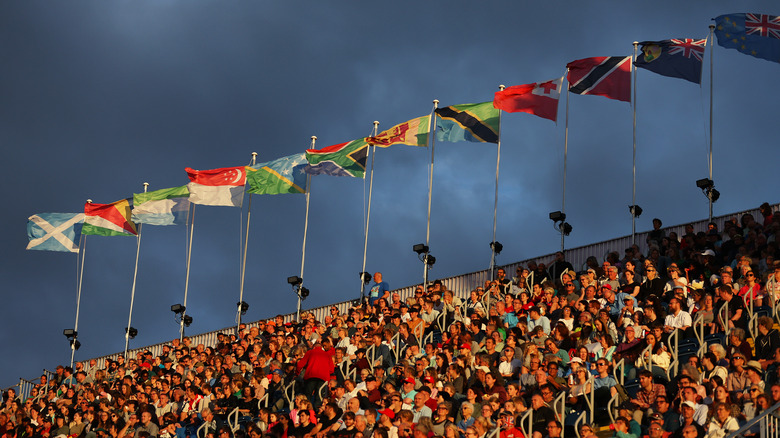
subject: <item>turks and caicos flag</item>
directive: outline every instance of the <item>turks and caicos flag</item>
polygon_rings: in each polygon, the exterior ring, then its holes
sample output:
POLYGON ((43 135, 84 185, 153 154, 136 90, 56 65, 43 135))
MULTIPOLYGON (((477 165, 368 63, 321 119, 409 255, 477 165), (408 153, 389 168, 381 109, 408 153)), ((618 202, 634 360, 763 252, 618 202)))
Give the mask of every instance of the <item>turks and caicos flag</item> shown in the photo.
POLYGON ((631 56, 624 57, 596 57, 577 60, 566 65, 569 70, 567 77, 569 84, 569 91, 576 94, 585 94, 598 95, 617 100, 630 102, 631 66, 631 56))

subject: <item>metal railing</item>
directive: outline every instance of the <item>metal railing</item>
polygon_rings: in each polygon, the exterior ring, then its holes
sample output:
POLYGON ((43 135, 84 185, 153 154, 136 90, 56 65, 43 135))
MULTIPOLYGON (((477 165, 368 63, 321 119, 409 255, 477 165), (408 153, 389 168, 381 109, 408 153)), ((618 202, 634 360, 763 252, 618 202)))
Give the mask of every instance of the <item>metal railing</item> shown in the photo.
POLYGON ((756 427, 754 426, 759 426, 761 438, 777 438, 780 433, 780 415, 778 415, 778 411, 780 408, 780 403, 777 403, 759 414, 759 415, 748 421, 739 429, 736 431, 728 434, 723 438, 731 438, 744 437, 756 427))

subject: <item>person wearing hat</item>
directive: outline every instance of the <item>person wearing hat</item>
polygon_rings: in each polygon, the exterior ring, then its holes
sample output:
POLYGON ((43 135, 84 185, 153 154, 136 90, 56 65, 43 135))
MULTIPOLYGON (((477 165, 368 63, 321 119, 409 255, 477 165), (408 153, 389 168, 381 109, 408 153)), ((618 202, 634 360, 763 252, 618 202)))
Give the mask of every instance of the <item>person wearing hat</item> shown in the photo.
MULTIPOLYGON (((752 360, 747 363, 745 367, 747 374, 748 381, 747 383, 749 387, 758 386, 763 391, 765 387, 765 383, 763 380, 763 369, 759 361, 752 360)), ((749 393, 745 395, 749 397, 749 393)))
POLYGON ((695 403, 690 401, 683 401, 681 405, 680 426, 675 432, 673 432, 670 438, 704 438, 707 432, 705 428, 696 421, 694 419, 694 414, 696 410, 695 403), (691 428, 691 427, 695 428, 696 432, 695 436, 685 435, 684 432, 686 428, 691 428))
POLYGON ((416 381, 413 377, 407 377, 402 380, 401 385, 400 391, 401 399, 404 404, 412 406, 413 401, 414 397, 417 392, 415 389, 416 381))

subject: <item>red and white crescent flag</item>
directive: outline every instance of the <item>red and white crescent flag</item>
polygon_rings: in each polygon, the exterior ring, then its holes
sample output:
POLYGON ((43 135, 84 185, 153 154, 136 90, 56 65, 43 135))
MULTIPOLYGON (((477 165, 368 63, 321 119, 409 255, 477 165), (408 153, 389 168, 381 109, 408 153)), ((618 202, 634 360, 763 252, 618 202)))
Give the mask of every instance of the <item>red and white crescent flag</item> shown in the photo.
POLYGON ((191 182, 188 185, 190 193, 190 202, 196 204, 218 206, 231 206, 240 207, 243 201, 246 179, 246 171, 244 166, 237 167, 223 168, 208 170, 196 170, 189 168, 185 169, 191 182))
POLYGON ((512 86, 495 93, 494 102, 494 107, 507 112, 525 112, 554 121, 557 121, 558 104, 561 90, 562 78, 558 78, 544 82, 512 86))

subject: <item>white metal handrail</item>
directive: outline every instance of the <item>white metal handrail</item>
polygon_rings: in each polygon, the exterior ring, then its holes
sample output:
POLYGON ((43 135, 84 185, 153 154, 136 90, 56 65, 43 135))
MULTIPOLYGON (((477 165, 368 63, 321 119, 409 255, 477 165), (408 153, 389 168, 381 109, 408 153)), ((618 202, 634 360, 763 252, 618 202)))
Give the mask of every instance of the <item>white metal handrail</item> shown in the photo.
POLYGON ((761 433, 760 437, 777 436, 778 431, 780 431, 780 417, 778 414, 778 410, 780 410, 780 403, 778 403, 765 410, 751 420, 746 422, 741 428, 734 432, 728 434, 723 438, 732 438, 743 437, 758 424, 760 427, 761 433), (767 435, 766 431, 772 431, 772 435, 767 435))
POLYGON ((532 436, 533 432, 533 409, 527 409, 524 414, 520 417, 519 424, 520 428, 523 433, 523 436, 528 437, 532 436), (528 428, 526 428, 526 420, 528 424, 528 428))

